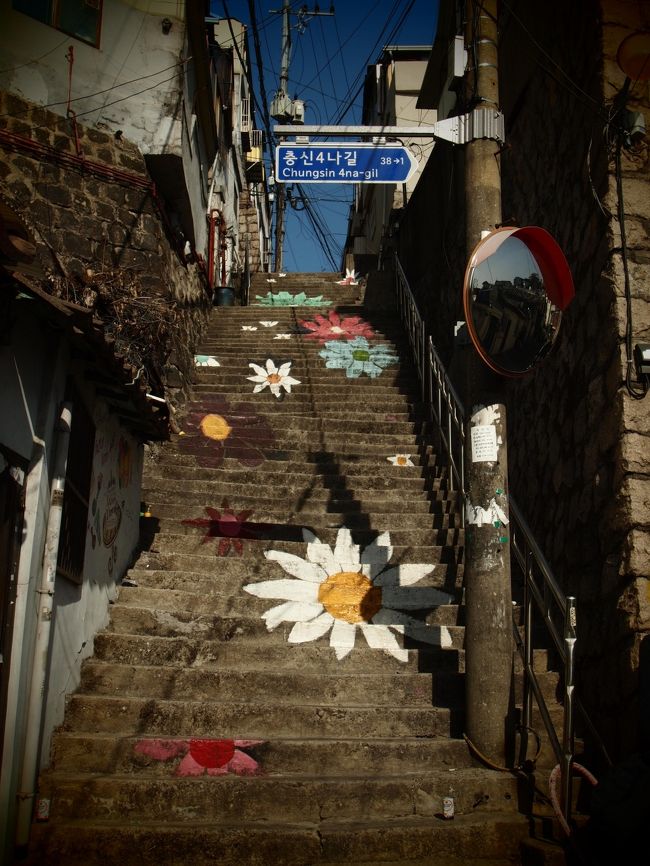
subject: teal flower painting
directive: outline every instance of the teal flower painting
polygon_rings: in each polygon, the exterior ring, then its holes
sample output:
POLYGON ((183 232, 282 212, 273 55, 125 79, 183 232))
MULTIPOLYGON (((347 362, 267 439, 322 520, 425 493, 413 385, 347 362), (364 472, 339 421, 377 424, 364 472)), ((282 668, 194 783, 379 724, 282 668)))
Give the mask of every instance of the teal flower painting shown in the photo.
POLYGON ((269 291, 265 296, 256 295, 256 300, 258 305, 269 306, 320 306, 331 303, 326 299, 321 296, 314 297, 309 297, 303 292, 294 295, 289 292, 284 291, 273 293, 269 291))
POLYGON ((384 369, 398 362, 398 357, 387 344, 377 344, 371 345, 365 337, 357 337, 352 340, 346 342, 335 340, 327 342, 319 355, 325 359, 327 368, 344 369, 348 378, 357 378, 364 374, 372 378, 378 377, 384 369))

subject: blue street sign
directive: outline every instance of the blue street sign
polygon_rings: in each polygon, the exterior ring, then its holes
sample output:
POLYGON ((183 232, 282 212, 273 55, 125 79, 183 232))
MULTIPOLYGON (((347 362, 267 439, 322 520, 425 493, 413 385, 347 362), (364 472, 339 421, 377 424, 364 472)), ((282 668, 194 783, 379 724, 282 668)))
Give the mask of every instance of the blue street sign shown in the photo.
POLYGON ((296 144, 277 145, 276 152, 276 181, 285 183, 406 183, 417 167, 417 161, 405 146, 355 143, 317 144, 296 144))

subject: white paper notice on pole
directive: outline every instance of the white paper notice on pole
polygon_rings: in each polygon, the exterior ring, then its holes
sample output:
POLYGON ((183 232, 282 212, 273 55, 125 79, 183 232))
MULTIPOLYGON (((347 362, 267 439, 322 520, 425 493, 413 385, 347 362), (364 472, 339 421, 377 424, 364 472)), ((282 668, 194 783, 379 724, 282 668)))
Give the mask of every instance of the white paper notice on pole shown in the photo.
POLYGON ((498 458, 498 448, 497 441, 496 426, 492 425, 476 425, 471 428, 471 438, 472 462, 496 462, 498 458))

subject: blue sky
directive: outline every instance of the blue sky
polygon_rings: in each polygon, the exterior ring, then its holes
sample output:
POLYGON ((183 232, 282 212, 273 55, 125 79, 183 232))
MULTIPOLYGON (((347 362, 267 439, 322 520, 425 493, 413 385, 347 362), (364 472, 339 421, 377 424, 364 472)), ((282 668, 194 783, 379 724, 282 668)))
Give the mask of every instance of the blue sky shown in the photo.
MULTIPOLYGON (((289 69, 289 96, 305 100, 305 124, 359 124, 361 119, 362 85, 367 66, 377 60, 385 44, 431 45, 435 34, 438 0, 344 0, 334 4, 335 14, 311 17, 299 32, 297 14, 290 15, 292 50, 289 69)), ((304 184, 303 191, 307 194, 316 223, 316 228, 305 210, 286 208, 286 230, 283 265, 285 271, 338 271, 353 187, 341 184, 304 184), (323 235, 327 238, 328 254, 323 248, 323 235)), ((271 100, 279 84, 281 49, 282 15, 274 12, 282 10, 282 0, 252 0, 255 10, 267 104, 271 100)), ((250 0, 211 0, 211 13, 215 16, 229 15, 251 25, 250 0)), ((251 34, 249 41, 257 100, 261 99, 254 41, 251 34)), ((307 3, 291 1, 291 9, 296 11, 304 5, 311 11, 318 5, 321 12, 329 12, 331 3, 307 3)), ((264 128, 258 111, 257 125, 264 128)))

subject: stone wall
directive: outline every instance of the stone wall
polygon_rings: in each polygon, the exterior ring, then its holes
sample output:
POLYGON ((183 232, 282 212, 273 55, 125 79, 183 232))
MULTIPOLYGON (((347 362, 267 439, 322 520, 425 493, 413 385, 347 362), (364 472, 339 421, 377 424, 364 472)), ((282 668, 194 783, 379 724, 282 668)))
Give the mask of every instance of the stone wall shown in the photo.
MULTIPOLYGON (((625 384, 626 301, 621 235, 616 212, 615 146, 606 138, 612 122, 612 102, 625 80, 614 58, 624 36, 650 25, 650 5, 627 0, 549 0, 543 9, 524 0, 511 0, 500 7, 499 60, 500 100, 506 123, 506 144, 500 155, 503 222, 508 225, 539 225, 551 233, 564 250, 575 280, 576 298, 566 313, 555 349, 532 375, 507 383, 510 488, 566 593, 577 596, 578 616, 577 666, 580 696, 615 758, 637 750, 650 732, 650 400, 632 399, 625 384)), ((438 143, 401 219, 395 245, 445 363, 452 361, 452 324, 462 316, 461 291, 465 263, 463 166, 461 149, 438 143)), ((646 141, 621 155, 634 342, 650 342, 650 174, 646 141)), ((629 105, 650 120, 647 81, 632 88, 629 105)))
POLYGON ((116 341, 118 350, 149 380, 151 387, 173 401, 178 392, 187 393, 193 364, 193 351, 205 324, 210 302, 201 267, 187 262, 166 219, 164 206, 148 176, 142 154, 133 143, 100 129, 78 125, 7 92, 0 92, 0 190, 4 198, 24 219, 38 242, 38 259, 45 275, 44 285, 48 291, 94 309, 116 341))
MULTIPOLYGON (((650 403, 633 400, 625 389, 625 306, 613 158, 615 147, 606 140, 613 99, 625 77, 610 61, 624 35, 641 26, 641 3, 582 0, 573 4, 555 3, 543 16, 527 3, 513 4, 514 14, 502 17, 500 40, 500 98, 506 119, 507 148, 501 159, 503 210, 519 225, 533 224, 546 228, 563 248, 573 274, 577 296, 565 316, 557 348, 535 373, 511 385, 509 400, 509 458, 511 487, 567 593, 578 597, 578 667, 581 697, 614 756, 634 750, 640 742, 638 645, 650 623, 647 614, 648 540, 650 439, 645 436, 650 403), (645 623, 638 614, 645 599, 645 623)), ((635 341, 648 340, 648 224, 650 193, 646 146, 623 157, 625 211, 629 229, 635 341)), ((647 84, 634 92, 647 96, 647 84)))

